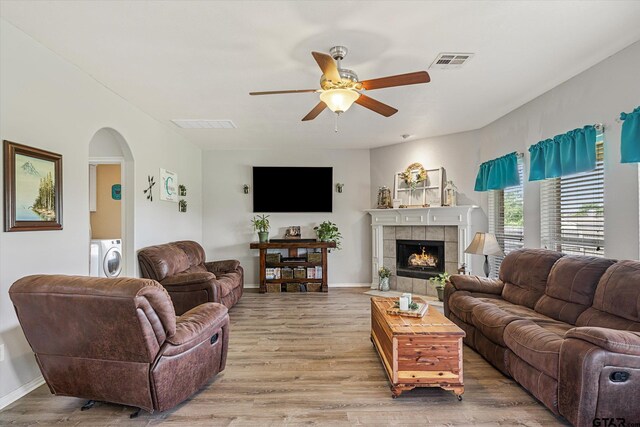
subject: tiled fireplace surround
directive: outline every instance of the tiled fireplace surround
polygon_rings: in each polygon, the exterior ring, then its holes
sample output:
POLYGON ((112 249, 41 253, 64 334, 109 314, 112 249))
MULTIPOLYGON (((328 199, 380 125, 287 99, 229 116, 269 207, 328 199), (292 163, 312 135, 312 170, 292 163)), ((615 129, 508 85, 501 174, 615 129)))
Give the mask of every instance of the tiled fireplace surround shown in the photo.
POLYGON ((457 206, 455 207, 438 207, 387 209, 372 209, 367 211, 371 217, 372 237, 372 289, 376 289, 379 283, 378 270, 383 265, 391 269, 390 287, 395 290, 425 295, 437 295, 434 286, 426 279, 411 278, 396 275, 396 240, 419 240, 426 241, 435 240, 444 241, 445 272, 456 274, 459 264, 466 263, 468 273, 482 268, 481 262, 464 253, 464 249, 468 246, 476 232, 486 230, 486 217, 478 206, 457 206))
POLYGON ((459 265, 458 260, 458 226, 383 226, 383 265, 391 270, 390 287, 392 289, 404 292, 410 292, 423 295, 436 295, 435 287, 428 280, 424 279, 397 276, 396 267, 396 240, 415 240, 444 241, 445 261, 445 271, 451 274, 456 274, 459 265))

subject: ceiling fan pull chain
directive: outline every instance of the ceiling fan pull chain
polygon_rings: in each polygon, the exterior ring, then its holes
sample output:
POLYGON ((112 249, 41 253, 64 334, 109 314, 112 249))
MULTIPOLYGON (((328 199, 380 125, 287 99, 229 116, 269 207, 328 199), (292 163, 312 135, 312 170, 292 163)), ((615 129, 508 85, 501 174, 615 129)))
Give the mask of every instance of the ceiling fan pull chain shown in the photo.
POLYGON ((338 133, 338 120, 340 113, 336 113, 335 124, 335 133, 338 133))

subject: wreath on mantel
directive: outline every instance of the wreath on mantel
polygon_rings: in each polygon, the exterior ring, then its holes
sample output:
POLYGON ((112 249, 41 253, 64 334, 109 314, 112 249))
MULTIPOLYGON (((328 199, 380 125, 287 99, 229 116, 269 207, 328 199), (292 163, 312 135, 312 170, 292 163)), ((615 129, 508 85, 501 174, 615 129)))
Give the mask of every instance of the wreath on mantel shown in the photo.
POLYGON ((427 172, 424 168, 422 164, 418 163, 413 163, 407 167, 404 172, 401 172, 400 175, 404 182, 410 187, 414 190, 417 183, 427 180, 427 172), (413 178, 415 174, 415 179, 413 178), (414 173, 417 171, 417 174, 414 173))

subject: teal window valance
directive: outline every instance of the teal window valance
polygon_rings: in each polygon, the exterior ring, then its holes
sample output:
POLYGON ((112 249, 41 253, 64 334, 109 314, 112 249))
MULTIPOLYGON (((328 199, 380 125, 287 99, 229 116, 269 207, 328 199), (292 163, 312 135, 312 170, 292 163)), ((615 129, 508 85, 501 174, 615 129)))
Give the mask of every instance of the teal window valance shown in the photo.
POLYGON ((640 162, 640 106, 634 109, 632 113, 621 113, 620 119, 624 121, 622 126, 621 137, 621 163, 627 163, 640 162))
POLYGON ((530 156, 530 166, 529 181, 533 181, 564 176, 595 169, 596 165, 596 129, 592 124, 580 129, 576 129, 564 134, 556 136, 552 139, 541 141, 529 148, 530 156))
POLYGON ((498 190, 513 186, 520 185, 517 162, 517 153, 514 152, 496 159, 485 162, 481 164, 476 180, 475 187, 475 191, 479 191, 498 190))

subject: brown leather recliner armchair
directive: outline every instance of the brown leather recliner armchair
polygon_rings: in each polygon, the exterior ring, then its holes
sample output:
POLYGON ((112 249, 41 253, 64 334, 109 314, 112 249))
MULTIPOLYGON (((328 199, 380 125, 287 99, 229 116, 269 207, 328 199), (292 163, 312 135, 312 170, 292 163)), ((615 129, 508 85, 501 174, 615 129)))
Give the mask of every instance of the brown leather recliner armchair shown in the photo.
POLYGON ((242 295, 243 291, 243 270, 238 260, 229 260, 209 262, 205 262, 205 253, 201 245, 193 241, 178 241, 170 243, 143 248, 138 253, 141 275, 159 282, 166 288, 172 299, 176 313, 179 315, 201 304, 208 302, 215 302, 223 304, 229 309, 236 304, 242 295))
POLYGON ((221 304, 209 303, 201 305, 177 318, 170 298, 165 289, 153 280, 130 278, 112 279, 54 275, 27 276, 14 283, 9 291, 22 329, 32 349, 45 380, 53 394, 128 405, 152 412, 170 409, 189 397, 225 368, 229 334, 229 324, 227 308, 221 304))

